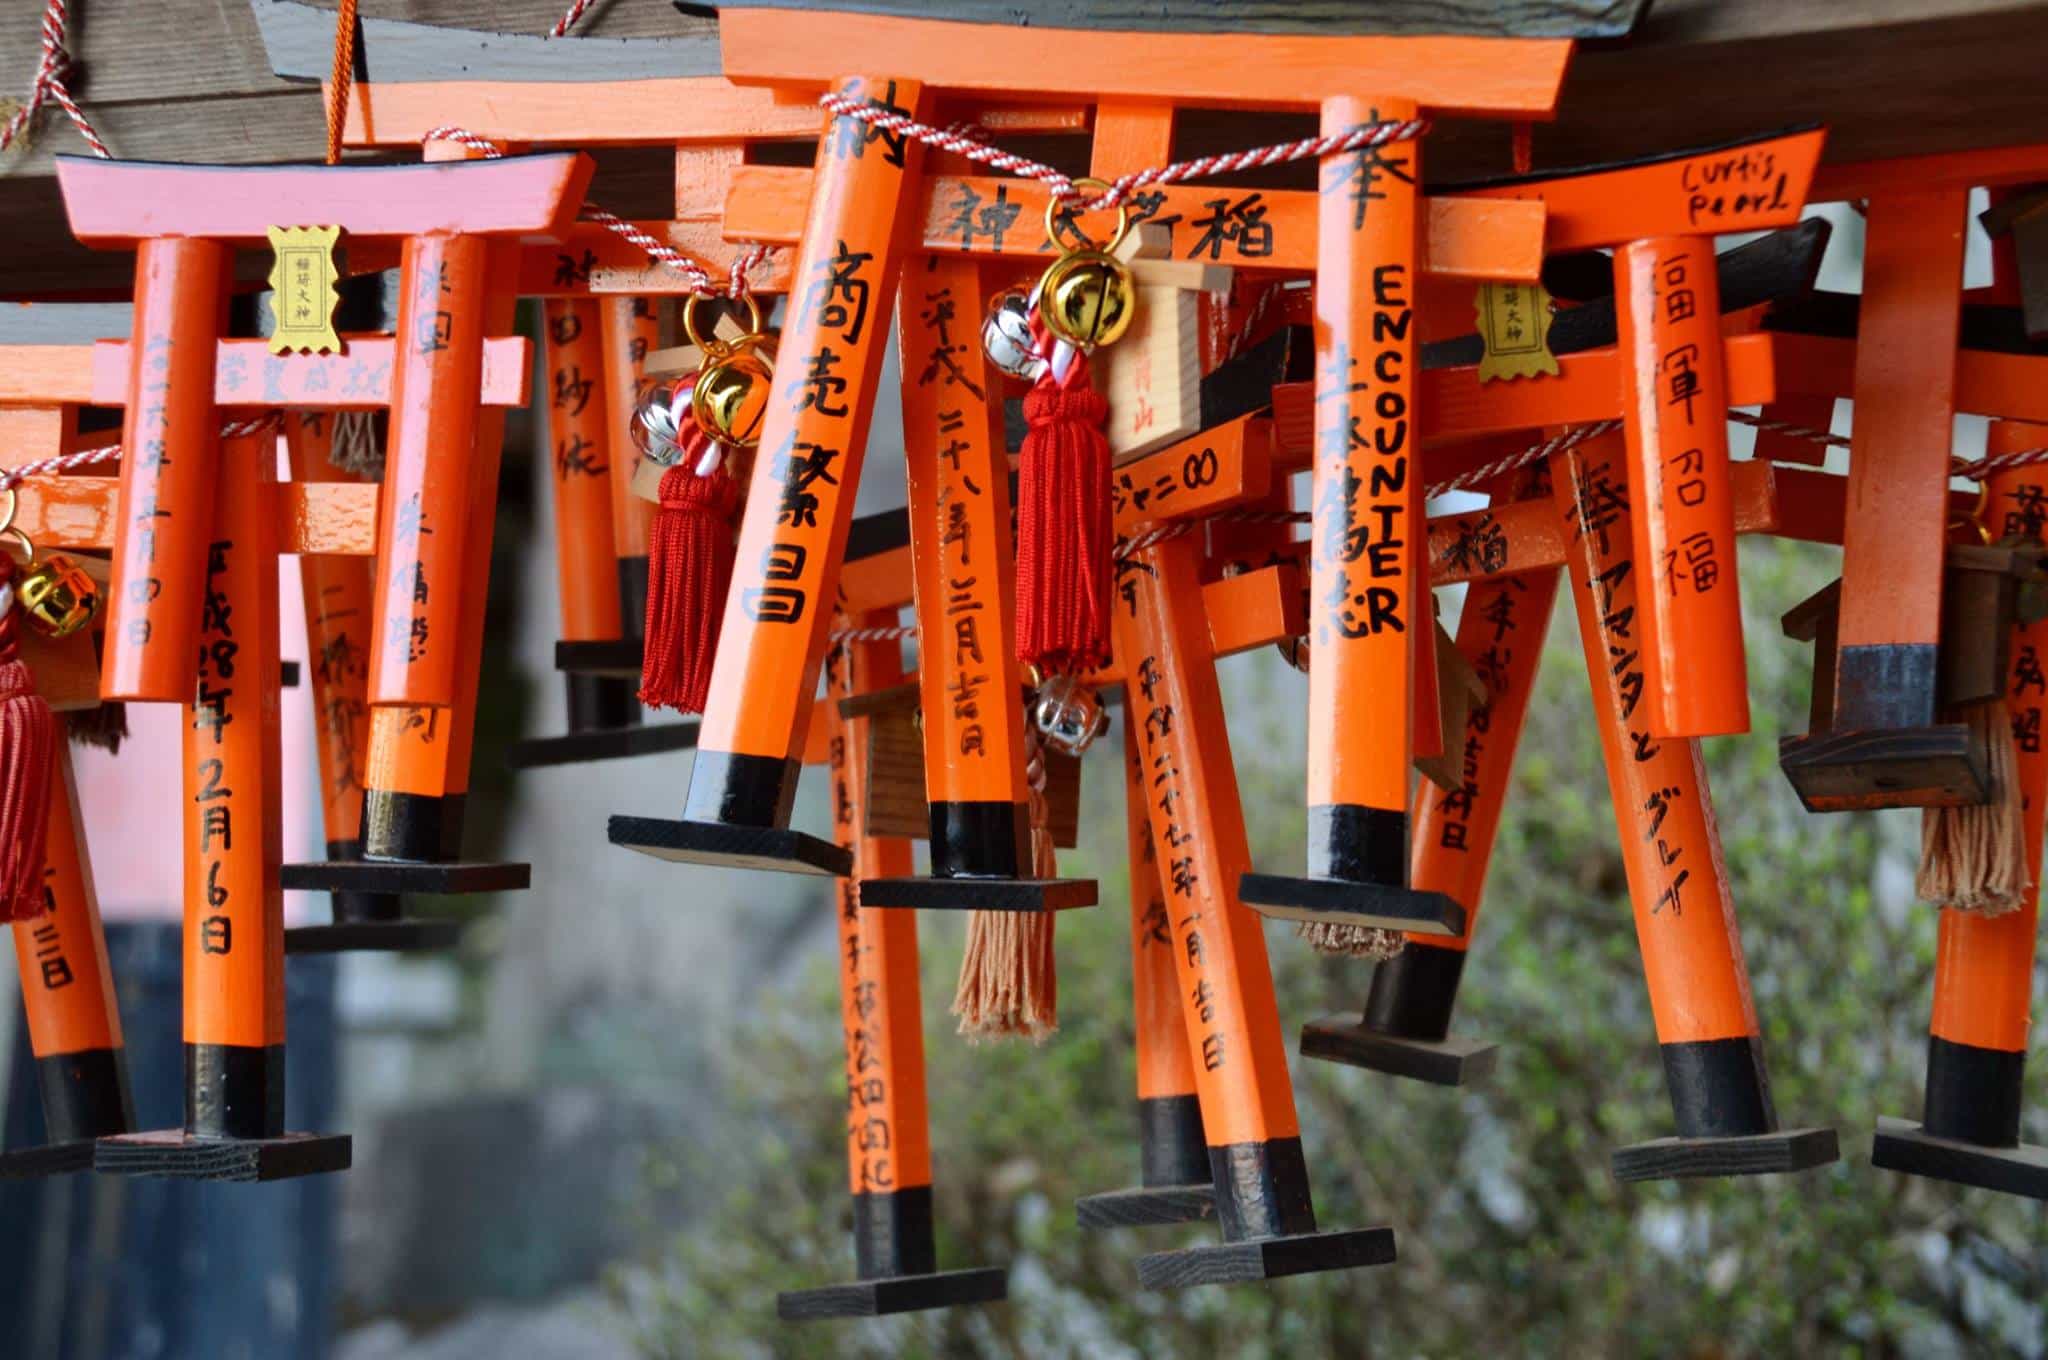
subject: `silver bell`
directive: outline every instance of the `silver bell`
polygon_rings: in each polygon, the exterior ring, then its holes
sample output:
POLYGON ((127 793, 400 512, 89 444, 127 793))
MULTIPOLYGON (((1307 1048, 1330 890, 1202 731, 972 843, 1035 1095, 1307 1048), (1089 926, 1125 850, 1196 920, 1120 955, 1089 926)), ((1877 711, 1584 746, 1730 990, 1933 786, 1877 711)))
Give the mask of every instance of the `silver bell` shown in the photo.
POLYGON ((1059 675, 1046 680, 1038 690, 1032 714, 1034 724, 1044 745, 1065 755, 1079 757, 1109 726, 1109 716, 1096 691, 1083 686, 1075 676, 1059 675))
POLYGON ((665 467, 674 465, 682 456, 679 437, 685 422, 692 420, 694 374, 689 381, 656 383, 637 406, 631 424, 631 432, 635 445, 648 460, 665 467))
POLYGON ((1046 368, 1047 360, 1038 350, 1031 333, 1029 298, 1022 290, 1012 290, 996 296, 982 328, 983 345, 989 361, 1006 375, 1034 383, 1046 368))

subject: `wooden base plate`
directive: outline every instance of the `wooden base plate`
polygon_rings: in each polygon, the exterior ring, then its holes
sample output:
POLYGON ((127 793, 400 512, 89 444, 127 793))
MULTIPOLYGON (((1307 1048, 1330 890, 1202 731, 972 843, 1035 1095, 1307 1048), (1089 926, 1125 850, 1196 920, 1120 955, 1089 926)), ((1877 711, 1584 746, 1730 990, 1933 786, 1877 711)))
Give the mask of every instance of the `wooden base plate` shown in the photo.
POLYGON ((556 670, 567 673, 631 678, 637 680, 641 677, 643 645, 639 639, 615 639, 596 641, 558 641, 555 650, 556 670))
POLYGON ((1667 1179, 1711 1178, 1796 1172, 1836 1162, 1839 1158, 1838 1136, 1832 1128, 1803 1128, 1756 1135, 1701 1138, 1666 1137, 1617 1149, 1611 1156, 1612 1171, 1618 1181, 1631 1182, 1667 1179))
POLYGON ((1392 1228, 1378 1228, 1314 1233, 1200 1247, 1145 1255, 1137 1262, 1141 1288, 1163 1290, 1202 1285, 1250 1282, 1302 1274, 1354 1269, 1391 1263, 1397 1256, 1392 1228))
POLYGON ((1006 1300, 1007 1272, 1000 1268, 978 1268, 868 1280, 777 1293, 777 1317, 788 1322, 876 1316, 1006 1300))
POLYGON ((1915 728, 1786 736, 1780 739, 1779 765, 1809 811, 1822 812, 1901 807, 1981 805, 1989 797, 1990 783, 1986 754, 1973 743, 1967 723, 1948 723, 1915 728))
POLYGON ((852 873, 852 853, 808 833, 787 829, 615 815, 610 818, 608 833, 611 843, 670 861, 842 877, 852 873))
POLYGON ((1454 937, 1464 930, 1466 910, 1445 893, 1346 880, 1244 873, 1239 884, 1240 900, 1259 914, 1270 918, 1372 927, 1454 937))
POLYGON ((2024 1144, 2007 1148, 1989 1147, 1927 1134, 1921 1126, 1903 1118, 1880 1117, 1872 1154, 1873 1165, 1889 1170, 2041 1200, 2048 1199, 2048 1148, 2024 1144))
POLYGON ((514 770, 612 760, 695 748, 699 724, 693 721, 638 724, 520 740, 512 744, 505 757, 506 767, 514 770))
POLYGON ((229 1181, 267 1181, 346 1170, 352 1164, 351 1136, 289 1133, 273 1139, 198 1138, 177 1128, 103 1138, 96 1145, 94 1169, 102 1173, 229 1181))
POLYGON ((1499 1047, 1489 1042, 1452 1036, 1438 1042, 1405 1038, 1377 1032, 1358 1020, 1337 1016, 1309 1023, 1302 1029, 1299 1047, 1302 1057, 1339 1063, 1446 1086, 1462 1086, 1482 1080, 1493 1071, 1499 1047))
POLYGON ((347 952, 421 952, 444 951, 459 945, 466 923, 443 919, 401 919, 390 921, 335 922, 330 924, 289 928, 283 934, 286 955, 311 955, 347 952))
POLYGON ((859 881, 860 903, 863 907, 953 911, 972 910, 1031 912, 1059 911, 1097 905, 1098 889, 1097 881, 1076 879, 1032 880, 985 878, 899 877, 859 881))
POLYGON ((0 1180, 28 1180, 92 1170, 96 1144, 90 1139, 10 1149, 0 1152, 0 1180))
POLYGON ((288 890, 406 894, 462 895, 525 890, 530 886, 531 866, 525 863, 481 862, 366 861, 358 860, 288 864, 282 867, 281 886, 288 890))
POLYGON ((1215 1200, 1213 1183, 1136 1187, 1084 1196, 1075 1202, 1077 1226, 1090 1230, 1180 1224, 1210 1220, 1215 1217, 1215 1200))

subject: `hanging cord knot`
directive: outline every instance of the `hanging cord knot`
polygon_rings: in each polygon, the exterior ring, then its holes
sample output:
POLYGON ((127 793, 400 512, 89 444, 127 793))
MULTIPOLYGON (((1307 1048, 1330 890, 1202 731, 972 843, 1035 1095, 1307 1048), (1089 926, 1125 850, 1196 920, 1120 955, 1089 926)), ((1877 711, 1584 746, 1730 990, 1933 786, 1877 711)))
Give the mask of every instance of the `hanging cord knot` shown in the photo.
POLYGON ((44 912, 43 883, 48 815, 52 790, 57 729, 55 716, 46 700, 36 691, 32 671, 19 655, 21 612, 16 606, 15 583, 19 568, 9 555, 0 550, 0 920, 32 919, 44 912))
POLYGON ((641 702, 651 707, 669 707, 684 713, 702 713, 707 703, 726 597, 729 592, 736 549, 733 522, 742 497, 742 485, 729 466, 733 457, 690 420, 676 431, 677 461, 664 472, 658 490, 659 503, 649 529, 649 586, 644 631, 641 702))
POLYGON ((102 158, 111 158, 112 154, 69 91, 66 81, 75 66, 65 41, 68 19, 67 0, 49 0, 41 17, 39 38, 42 53, 27 100, 0 128, 0 151, 5 151, 31 122, 46 103, 54 103, 62 109, 94 154, 102 158))

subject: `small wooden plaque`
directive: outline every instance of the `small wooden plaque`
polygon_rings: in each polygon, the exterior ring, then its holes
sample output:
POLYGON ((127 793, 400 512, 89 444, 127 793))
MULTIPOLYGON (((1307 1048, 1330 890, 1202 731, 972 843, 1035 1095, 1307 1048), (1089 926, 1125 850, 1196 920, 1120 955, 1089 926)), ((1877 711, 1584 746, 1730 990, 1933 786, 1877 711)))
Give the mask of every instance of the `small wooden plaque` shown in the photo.
POLYGON ((912 710, 892 710, 868 718, 864 835, 926 840, 930 833, 929 809, 926 794, 922 737, 912 710))

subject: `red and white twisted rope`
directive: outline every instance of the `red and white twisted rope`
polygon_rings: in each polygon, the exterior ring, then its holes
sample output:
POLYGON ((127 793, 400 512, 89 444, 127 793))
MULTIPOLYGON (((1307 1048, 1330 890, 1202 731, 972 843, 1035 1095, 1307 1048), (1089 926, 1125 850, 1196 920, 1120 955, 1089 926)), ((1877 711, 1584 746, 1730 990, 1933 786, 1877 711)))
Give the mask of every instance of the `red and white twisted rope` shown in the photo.
POLYGON ((570 29, 596 1, 594 0, 575 0, 550 30, 547 36, 551 38, 560 38, 566 36, 570 29))
MULTIPOLYGON (((33 461, 0 472, 0 490, 12 489, 24 481, 34 477, 65 474, 100 463, 119 460, 123 452, 122 445, 114 444, 86 449, 33 461)), ((274 412, 263 416, 225 423, 220 429, 220 438, 246 437, 279 427, 282 418, 274 412)))
POLYGON ((846 117, 901 135, 1004 172, 1038 180, 1048 186, 1056 200, 1074 200, 1077 212, 1114 208, 1137 189, 1344 153, 1421 137, 1430 127, 1426 119, 1375 122, 1332 134, 1148 168, 1117 177, 1101 195, 1084 198, 1074 179, 1050 165, 1005 151, 948 128, 932 126, 862 98, 835 92, 820 97, 820 105, 833 115, 846 117))
MULTIPOLYGON (((683 275, 695 294, 711 296, 720 292, 712 276, 698 261, 629 221, 586 202, 582 218, 602 226, 644 251, 653 260, 683 275)), ((489 159, 503 158, 503 149, 488 139, 458 126, 442 125, 429 130, 422 138, 423 142, 451 142, 465 147, 489 159)), ((757 243, 738 252, 729 272, 729 283, 725 291, 732 298, 743 298, 750 292, 749 272, 767 258, 771 248, 757 243)))
POLYGON ((42 53, 28 99, 0 129, 0 151, 7 150, 46 102, 54 102, 63 110, 93 152, 101 158, 111 158, 112 154, 70 93, 65 82, 73 63, 65 41, 68 19, 67 0, 48 0, 40 24, 40 42, 42 53))
MULTIPOLYGON (((1950 475, 1964 480, 1981 481, 1990 474, 2048 461, 2048 445, 1984 456, 1972 461, 1956 461, 1950 475)), ((1851 437, 1816 430, 1807 427, 1732 410, 1728 417, 1733 422, 1833 447, 1851 448, 1851 437)))
POLYGON ((915 637, 918 630, 914 625, 897 625, 832 630, 828 635, 828 644, 835 646, 851 643, 891 641, 915 637))

